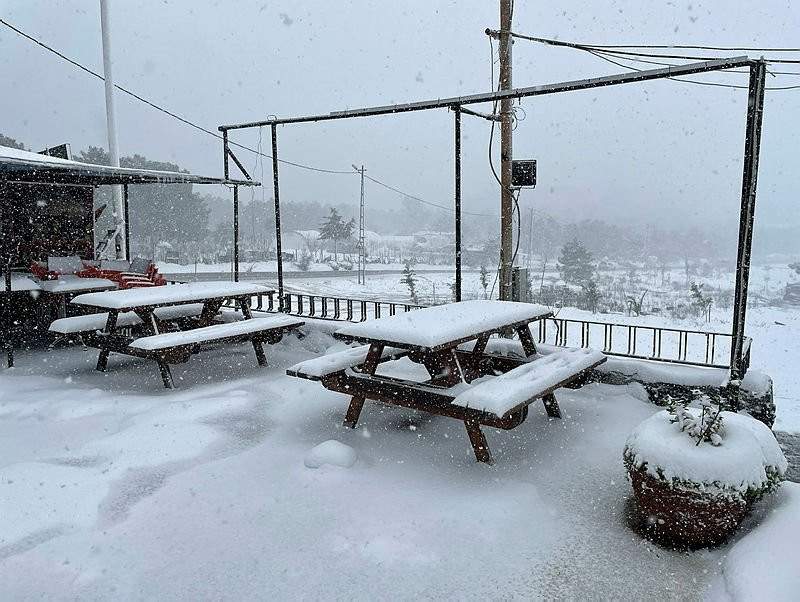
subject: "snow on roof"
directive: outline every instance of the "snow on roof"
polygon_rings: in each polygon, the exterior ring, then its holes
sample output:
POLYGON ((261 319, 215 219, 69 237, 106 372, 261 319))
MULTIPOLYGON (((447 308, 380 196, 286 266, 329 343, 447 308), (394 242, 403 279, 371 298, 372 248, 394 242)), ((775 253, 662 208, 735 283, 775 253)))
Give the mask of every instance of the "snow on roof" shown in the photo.
POLYGON ((177 172, 116 167, 86 163, 49 156, 4 146, 0 146, 0 172, 8 175, 9 181, 16 181, 71 184, 90 184, 171 183, 205 184, 226 183, 241 185, 261 185, 257 182, 222 179, 177 172))

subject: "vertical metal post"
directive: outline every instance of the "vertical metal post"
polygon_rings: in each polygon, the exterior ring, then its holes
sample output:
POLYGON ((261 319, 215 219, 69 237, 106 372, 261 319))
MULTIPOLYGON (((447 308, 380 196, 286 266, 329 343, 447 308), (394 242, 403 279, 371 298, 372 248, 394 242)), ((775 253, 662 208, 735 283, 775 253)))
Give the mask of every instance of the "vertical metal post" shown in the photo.
MULTIPOLYGON (((130 251, 130 237, 129 214, 129 187, 127 183, 123 185, 123 199, 124 221, 125 254, 124 258, 127 262, 131 260, 130 251)), ((154 262, 155 258, 153 258, 154 262)))
POLYGON ((276 246, 278 281, 279 304, 278 311, 284 311, 284 294, 283 271, 282 254, 281 235, 279 174, 278 167, 277 128, 276 124, 271 124, 272 148, 273 175, 274 193, 275 215, 276 246))
POLYGON ((462 247, 461 230, 462 226, 461 213, 461 108, 459 104, 454 107, 455 121, 454 133, 455 137, 455 198, 455 302, 461 301, 462 297, 462 247))
POLYGON ((744 375, 747 368, 744 364, 744 336, 753 228, 754 219, 761 131, 765 90, 766 64, 763 60, 751 64, 748 95, 747 122, 746 126, 738 246, 731 355, 730 362, 731 380, 740 380, 744 375))
MULTIPOLYGON (((101 32, 102 41, 104 76, 108 142, 110 165, 114 167, 120 167, 114 101, 114 86, 112 66, 110 35, 110 24, 108 0, 100 0, 101 32)), ((116 229, 114 245, 117 250, 116 258, 120 259, 128 257, 127 242, 124 238, 124 226, 121 222, 124 218, 124 204, 120 185, 112 185, 113 211, 116 229)))
POLYGON ((238 186, 234 184, 233 189, 233 261, 234 265, 233 274, 235 283, 239 281, 239 203, 238 186))
MULTIPOLYGON (((233 241, 234 281, 238 281, 239 277, 238 252, 238 238, 239 234, 238 211, 238 186, 233 185, 233 241)), ((229 149, 228 130, 222 130, 223 146, 223 172, 225 181, 229 179, 229 149)))
MULTIPOLYGON (((8 176, 4 173, 0 182, 0 243, 2 246, 2 266, 4 281, 4 290, 9 295, 12 289, 11 278, 11 258, 10 243, 12 212, 11 200, 9 197, 8 180, 8 176)), ((4 302, 3 310, 7 308, 4 302)), ((4 298, 5 302, 9 298, 4 298)), ((5 326, 1 322, 0 326, 5 326)), ((7 316, 2 317, 4 320, 7 316)))

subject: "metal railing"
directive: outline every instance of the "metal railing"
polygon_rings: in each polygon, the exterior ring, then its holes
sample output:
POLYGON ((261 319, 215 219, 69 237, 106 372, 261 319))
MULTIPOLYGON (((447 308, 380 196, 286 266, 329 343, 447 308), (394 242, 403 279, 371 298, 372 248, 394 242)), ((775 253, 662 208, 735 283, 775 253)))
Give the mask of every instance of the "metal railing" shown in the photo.
MULTIPOLYGON (((591 347, 602 351, 607 355, 706 367, 729 368, 732 337, 730 333, 700 331, 675 328, 589 321, 554 317, 539 321, 534 335, 541 344, 575 347, 591 347)), ((357 299, 302 293, 289 293, 284 295, 283 311, 296 316, 338 321, 358 322, 411 311, 425 306, 403 302, 357 299)), ((275 312, 279 310, 278 293, 253 296, 253 309, 257 311, 275 312)), ((749 363, 750 339, 746 338, 745 371, 749 363)))

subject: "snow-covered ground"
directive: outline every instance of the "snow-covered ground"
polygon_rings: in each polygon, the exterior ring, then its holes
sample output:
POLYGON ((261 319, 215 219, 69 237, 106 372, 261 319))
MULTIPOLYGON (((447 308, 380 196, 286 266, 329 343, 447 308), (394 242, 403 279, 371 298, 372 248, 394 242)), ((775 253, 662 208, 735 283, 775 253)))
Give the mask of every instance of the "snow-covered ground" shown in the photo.
MULTIPOLYGON (((463 425, 454 420, 368 402, 356 431, 340 427, 348 399, 315 383, 285 376, 288 365, 343 346, 316 327, 301 341, 292 336, 268 349, 270 368, 259 368, 247 344, 206 351, 172 370, 180 389, 164 391, 154 363, 112 355, 107 374, 95 372, 96 351, 76 347, 18 353, 16 368, 0 371, 0 578, 4 599, 574 599, 640 599, 791 600, 800 592, 800 560, 793 549, 800 533, 800 485, 788 483, 757 507, 732 543, 715 550, 672 553, 642 539, 625 522, 631 494, 622 463, 622 449, 632 428, 659 409, 638 398, 637 388, 595 384, 558 394, 564 419, 548 419, 539 403, 523 425, 512 431, 486 430, 497 464, 476 464, 463 425)), ((764 328, 773 344, 789 346, 796 321, 780 329, 764 328)))

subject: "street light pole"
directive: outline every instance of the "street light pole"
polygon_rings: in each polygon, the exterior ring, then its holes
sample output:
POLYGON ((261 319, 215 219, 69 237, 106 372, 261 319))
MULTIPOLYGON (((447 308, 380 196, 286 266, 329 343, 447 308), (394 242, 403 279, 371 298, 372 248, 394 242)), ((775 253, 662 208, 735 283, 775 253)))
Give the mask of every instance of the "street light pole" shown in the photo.
MULTIPOLYGON (((107 129, 110 163, 114 167, 120 167, 114 103, 112 68, 108 0, 100 0, 101 26, 105 90, 106 111, 107 117, 107 129)), ((128 259, 128 251, 126 247, 125 226, 125 210, 122 195, 121 185, 112 185, 113 209, 115 224, 114 240, 107 243, 115 245, 117 259, 128 259)))
POLYGON ((360 173, 361 177, 360 202, 359 236, 357 245, 358 253, 358 283, 366 286, 366 258, 365 235, 365 174, 366 170, 362 164, 360 170, 356 165, 351 164, 355 171, 360 173))

